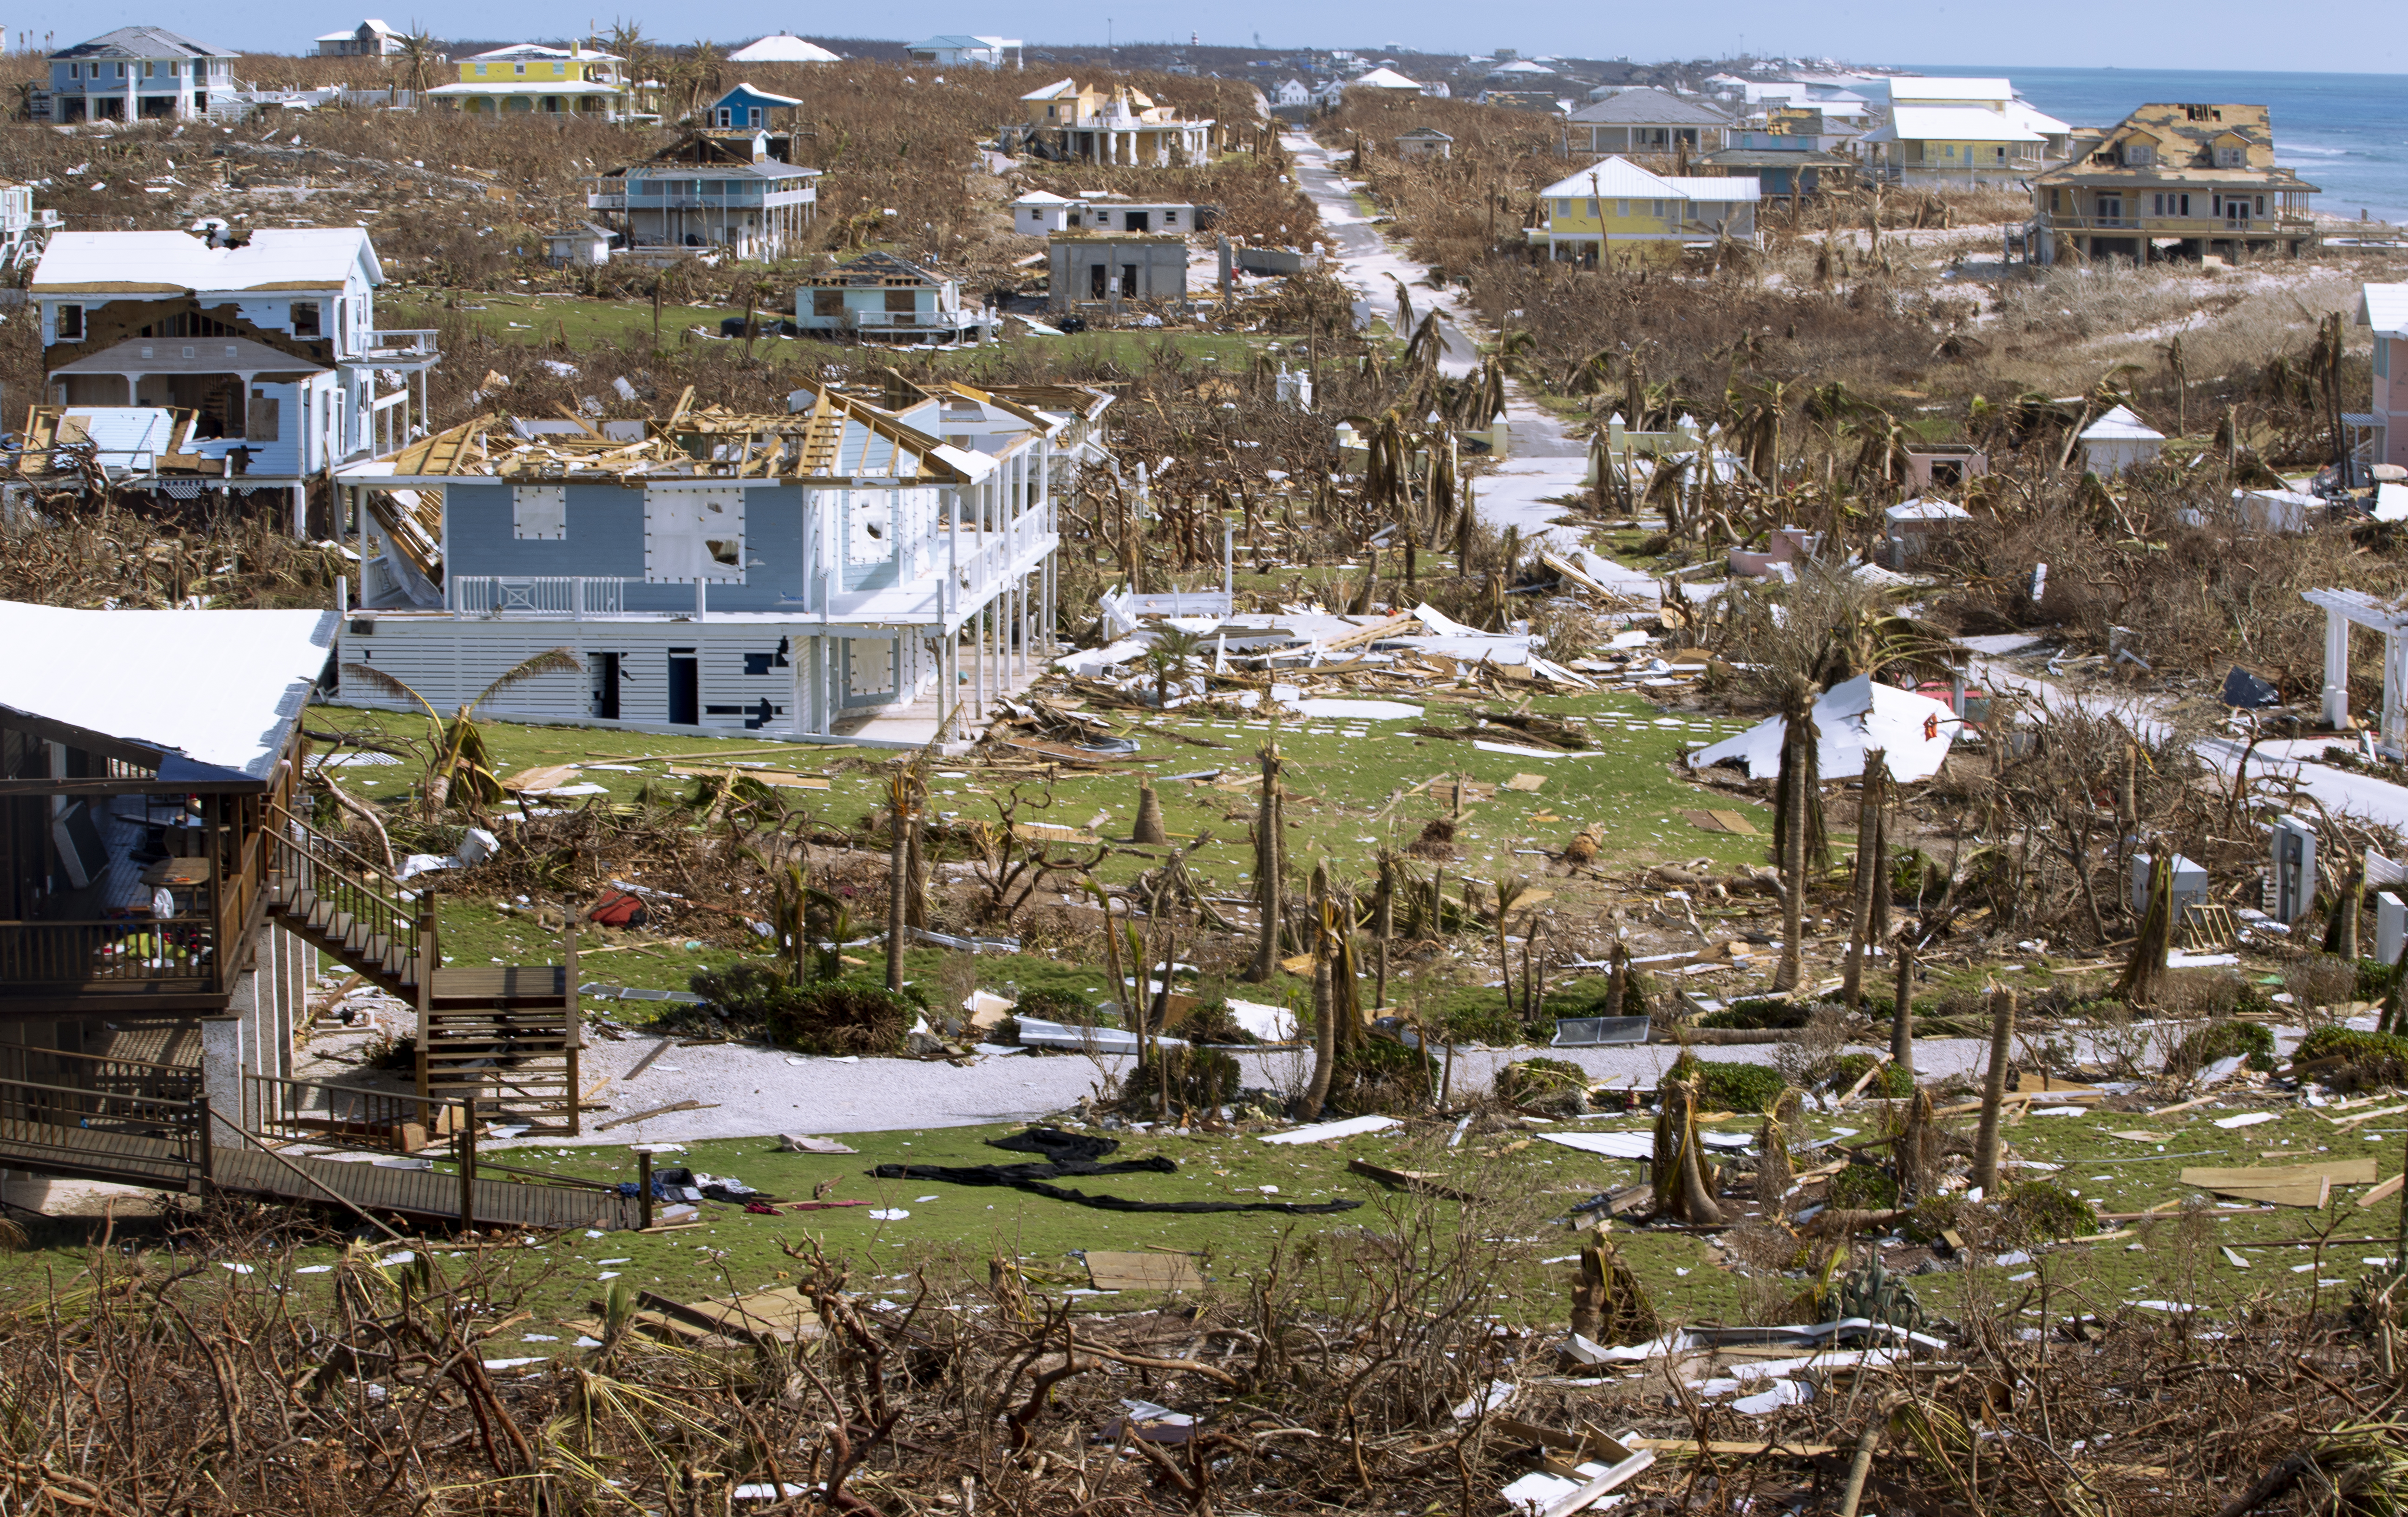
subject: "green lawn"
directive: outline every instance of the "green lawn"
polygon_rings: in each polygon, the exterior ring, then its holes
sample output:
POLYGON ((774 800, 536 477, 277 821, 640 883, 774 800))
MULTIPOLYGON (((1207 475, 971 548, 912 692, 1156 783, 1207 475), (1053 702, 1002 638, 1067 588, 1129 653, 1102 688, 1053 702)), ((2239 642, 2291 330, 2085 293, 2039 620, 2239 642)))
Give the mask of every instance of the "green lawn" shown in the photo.
MULTIPOLYGON (((1507 1321, 1562 1322, 1575 1242, 1555 1221, 1572 1201, 1639 1178, 1640 1166, 1535 1141, 1510 1149, 1511 1133, 1444 1146, 1452 1124, 1437 1123, 1314 1146, 1277 1147, 1245 1137, 1125 1134, 1121 1158, 1168 1153, 1181 1171, 1072 1181, 1081 1191, 1150 1200, 1261 1199, 1268 1184, 1282 1201, 1362 1200, 1360 1209, 1317 1218, 1258 1213, 1153 1216, 1106 1211, 1012 1191, 937 1181, 875 1181, 867 1171, 883 1162, 968 1166, 1022 1159, 983 1144, 1005 1127, 854 1134, 855 1155, 780 1154, 764 1139, 695 1142, 658 1162, 727 1176, 788 1200, 809 1199, 818 1183, 871 1207, 764 1216, 707 1203, 703 1226, 658 1235, 567 1233, 506 1257, 537 1316, 522 1332, 559 1338, 516 1349, 517 1332, 496 1341, 493 1353, 547 1355, 569 1349, 562 1323, 587 1313, 608 1273, 679 1299, 775 1283, 793 1269, 778 1246, 819 1238, 871 1293, 909 1293, 914 1269, 951 1281, 984 1280, 990 1257, 1014 1258, 1045 1288, 1085 1288, 1076 1251, 1167 1249, 1194 1254, 1212 1291, 1238 1290, 1282 1239, 1328 1249, 1359 1238, 1406 1236, 1417 1221, 1434 1221, 1441 1241, 1464 1221, 1510 1262, 1509 1283, 1492 1309, 1507 1321), (1474 1209, 1393 1194, 1344 1169, 1349 1157, 1442 1174, 1452 1185, 1493 1199, 1474 1209)), ((2037 1314, 2045 1289, 2050 1314, 2116 1310, 2134 1300, 2164 1300, 2229 1312, 2254 1295, 2333 1301, 2376 1254, 2400 1224, 2396 1200, 2360 1210, 2352 1187, 2326 1213, 2298 1209, 2229 1215, 2176 1182, 2183 1164, 2248 1165, 2265 1151, 2376 1155, 2380 1174, 2399 1172, 2397 1128, 2338 1142, 2326 1118, 2299 1109, 2239 1133, 2216 1128, 2212 1109, 2155 1121, 2127 1113, 2028 1119, 2008 1133, 2016 1155, 2065 1165, 2053 1179, 2121 1212, 2196 1196, 2190 1214, 2141 1224, 2136 1236, 2042 1249, 2035 1259, 1918 1277, 1912 1283, 1928 1312, 1956 1317, 1971 1304, 2037 1314), (2163 1129, 2165 1149, 2109 1136, 2108 1129, 2163 1129), (2264 1246, 2328 1232, 2336 1239, 2319 1258, 2315 1249, 2264 1246), (2250 1263, 2237 1270, 2219 1250, 2228 1244, 2250 1263)), ((1803 1275, 1749 1283, 1697 1236, 1616 1228, 1625 1254, 1668 1321, 1741 1320, 1809 1284, 1803 1275)), ((0 1309, 24 1304, 75 1279, 97 1224, 35 1221, 31 1248, 0 1259, 0 1309)), ((633 1179, 635 1158, 622 1147, 491 1151, 488 1156, 532 1169, 608 1181, 633 1179)), ((1863 1109, 1809 1121, 1815 1135, 1874 1129, 1878 1113, 1863 1109)), ((1579 1130, 1643 1130, 1647 1118, 1635 1116, 1570 1123, 1579 1130)), ((1086 1309, 1121 1310, 1151 1303, 1129 1295, 1080 1298, 1086 1309)), ((284 1281, 308 1300, 322 1297, 328 1277, 310 1274, 284 1281)), ((119 1242, 150 1246, 147 1225, 121 1219, 119 1242)), ((336 1249, 301 1248, 294 1264, 332 1263, 336 1249)), ((224 1282, 237 1290, 269 1283, 265 1271, 224 1282)), ((447 1269, 459 1255, 440 1238, 431 1248, 447 1269)))

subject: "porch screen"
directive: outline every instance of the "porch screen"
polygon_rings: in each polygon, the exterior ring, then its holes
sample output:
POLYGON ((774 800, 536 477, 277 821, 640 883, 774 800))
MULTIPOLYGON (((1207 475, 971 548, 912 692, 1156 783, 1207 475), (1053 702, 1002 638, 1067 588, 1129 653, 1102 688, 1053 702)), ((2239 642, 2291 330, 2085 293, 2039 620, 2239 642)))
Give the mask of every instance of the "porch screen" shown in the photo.
POLYGON ((646 488, 644 502, 646 580, 653 583, 744 582, 744 505, 742 489, 721 487, 685 487, 656 485, 646 488))

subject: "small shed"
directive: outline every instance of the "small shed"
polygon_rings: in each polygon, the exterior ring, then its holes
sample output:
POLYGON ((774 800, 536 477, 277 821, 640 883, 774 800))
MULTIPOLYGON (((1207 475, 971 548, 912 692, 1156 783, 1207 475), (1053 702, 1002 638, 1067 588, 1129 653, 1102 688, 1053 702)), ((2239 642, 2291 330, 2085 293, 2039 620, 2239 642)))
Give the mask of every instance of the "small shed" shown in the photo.
POLYGON ((552 267, 583 266, 599 266, 609 263, 613 233, 588 222, 577 222, 554 228, 544 235, 547 263, 552 267))
POLYGON ((1011 202, 1015 231, 1025 235, 1046 236, 1068 229, 1069 213, 1084 203, 1043 190, 1035 190, 1011 202))
POLYGON ((2086 472, 2101 476, 2117 474, 2156 462, 2166 437, 2149 426, 2128 408, 2119 404, 2101 416, 2080 435, 2086 472))
POLYGON ((1422 128, 1398 136, 1394 143, 1398 158, 1408 161, 1426 158, 1451 159, 1453 139, 1451 136, 1432 128, 1422 128))
POLYGON ((1888 508, 1884 514, 1892 568, 1903 568, 1908 561, 1922 555, 1939 536, 1972 519, 1965 508, 1943 499, 1916 497, 1888 508))
POLYGON ((1989 472, 1986 451, 1970 445, 1942 445, 1905 448, 1906 485, 1915 491, 1957 486, 1989 472))

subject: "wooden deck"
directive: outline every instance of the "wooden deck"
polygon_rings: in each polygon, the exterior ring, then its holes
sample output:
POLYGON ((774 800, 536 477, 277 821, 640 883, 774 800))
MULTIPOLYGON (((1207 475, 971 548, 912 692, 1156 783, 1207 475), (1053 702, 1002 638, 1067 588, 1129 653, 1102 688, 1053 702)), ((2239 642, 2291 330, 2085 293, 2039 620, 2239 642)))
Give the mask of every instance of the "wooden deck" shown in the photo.
MULTIPOLYGON (((320 1207, 349 1217, 337 1195, 384 1222, 399 1218, 413 1226, 458 1224, 462 1190, 457 1173, 298 1157, 284 1159, 250 1145, 212 1148, 203 1179, 185 1144, 128 1130, 17 1122, 0 1125, 0 1167, 181 1192, 208 1187, 277 1204, 320 1207)), ((638 1200, 584 1187, 480 1178, 474 1182, 473 1221, 478 1228, 557 1228, 581 1225, 618 1231, 640 1226, 638 1200)))

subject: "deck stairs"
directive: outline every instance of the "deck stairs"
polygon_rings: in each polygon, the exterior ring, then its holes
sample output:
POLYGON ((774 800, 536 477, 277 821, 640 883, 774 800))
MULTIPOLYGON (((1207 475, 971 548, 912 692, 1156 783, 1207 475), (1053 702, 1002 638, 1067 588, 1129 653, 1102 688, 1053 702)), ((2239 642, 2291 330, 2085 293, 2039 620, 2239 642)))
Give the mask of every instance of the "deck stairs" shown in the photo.
POLYGON ((287 811, 272 814, 266 892, 269 912, 288 930, 418 1010, 415 1069, 417 1094, 435 1102, 475 1101, 481 1119, 526 1126, 532 1135, 576 1136, 580 1130, 578 1076, 580 1038, 574 931, 565 932, 562 964, 531 966, 444 966, 432 891, 397 880, 380 865, 287 811))

